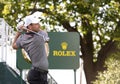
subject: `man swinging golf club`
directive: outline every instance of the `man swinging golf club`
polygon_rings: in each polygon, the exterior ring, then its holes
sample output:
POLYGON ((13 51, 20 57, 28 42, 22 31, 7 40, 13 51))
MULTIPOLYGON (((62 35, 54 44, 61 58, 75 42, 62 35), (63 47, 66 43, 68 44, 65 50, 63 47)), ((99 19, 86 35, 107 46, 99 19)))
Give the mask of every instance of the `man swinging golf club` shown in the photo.
POLYGON ((28 75, 27 78, 29 83, 32 84, 48 84, 47 80, 48 66, 48 62, 46 50, 46 46, 48 47, 47 43, 49 40, 48 34, 44 31, 40 29, 40 27, 39 20, 31 15, 27 16, 26 16, 24 20, 24 24, 22 24, 18 25, 18 32, 17 32, 13 42, 12 46, 14 49, 23 48, 27 53, 28 54, 32 64, 32 66, 29 72, 28 71, 28 75), (21 34, 21 33, 24 29, 26 32, 27 33, 21 34))

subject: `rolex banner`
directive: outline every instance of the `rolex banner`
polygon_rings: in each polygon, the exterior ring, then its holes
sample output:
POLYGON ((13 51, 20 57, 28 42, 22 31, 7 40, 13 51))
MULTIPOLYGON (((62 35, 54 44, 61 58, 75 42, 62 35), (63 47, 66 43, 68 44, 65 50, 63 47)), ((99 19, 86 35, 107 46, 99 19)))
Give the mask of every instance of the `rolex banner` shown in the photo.
POLYGON ((48 58, 49 60, 49 68, 52 69, 75 69, 79 68, 79 58, 80 46, 79 41, 80 43, 79 34, 75 32, 53 32, 55 33, 51 32, 53 33, 49 33, 50 40, 49 45, 50 49, 50 53, 48 58))
MULTIPOLYGON (((49 64, 49 69, 75 69, 79 68, 79 60, 80 44, 79 33, 73 32, 49 32, 48 34, 50 38, 49 47, 50 49, 48 58, 49 64)), ((24 60, 23 55, 22 57, 23 53, 22 55, 21 50, 18 50, 17 53, 17 67, 20 69, 26 69, 30 68, 31 64, 24 60)))

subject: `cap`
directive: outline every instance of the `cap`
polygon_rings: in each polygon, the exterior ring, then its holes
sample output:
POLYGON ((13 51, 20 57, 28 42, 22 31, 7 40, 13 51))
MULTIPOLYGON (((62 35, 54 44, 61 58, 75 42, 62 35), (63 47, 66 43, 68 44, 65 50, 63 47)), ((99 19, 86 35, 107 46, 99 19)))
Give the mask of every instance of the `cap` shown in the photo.
POLYGON ((24 26, 26 27, 32 23, 39 23, 39 19, 34 17, 33 15, 29 15, 28 17, 27 15, 24 19, 24 26))

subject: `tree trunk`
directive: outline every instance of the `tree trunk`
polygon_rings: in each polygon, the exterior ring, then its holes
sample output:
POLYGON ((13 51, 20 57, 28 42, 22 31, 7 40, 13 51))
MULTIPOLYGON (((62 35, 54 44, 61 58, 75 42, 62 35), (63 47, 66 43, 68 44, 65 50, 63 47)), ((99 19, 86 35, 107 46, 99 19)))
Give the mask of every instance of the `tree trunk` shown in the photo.
MULTIPOLYGON (((97 75, 98 75, 97 73, 98 71, 102 71, 105 70, 104 64, 105 62, 105 60, 109 55, 110 54, 116 51, 115 42, 111 40, 106 43, 101 49, 98 53, 98 58, 97 62, 94 63, 93 60, 93 51, 92 47, 93 49, 92 45, 93 47, 92 43, 93 45, 92 38, 92 32, 88 32, 88 34, 83 38, 80 34, 80 43, 82 55, 84 62, 84 69, 87 82, 87 84, 92 84, 92 80, 93 81, 95 80, 97 75)), ((62 23, 63 27, 69 31, 70 32, 78 32, 77 30, 69 25, 69 22, 66 21, 62 23)))

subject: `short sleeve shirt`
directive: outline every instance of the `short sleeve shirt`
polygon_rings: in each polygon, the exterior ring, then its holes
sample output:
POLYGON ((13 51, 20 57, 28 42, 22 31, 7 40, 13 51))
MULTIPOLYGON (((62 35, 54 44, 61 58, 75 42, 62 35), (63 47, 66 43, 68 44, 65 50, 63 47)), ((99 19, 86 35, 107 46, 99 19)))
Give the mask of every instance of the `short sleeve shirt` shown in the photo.
POLYGON ((20 36, 19 37, 16 42, 17 46, 17 47, 25 49, 25 50, 28 54, 31 60, 32 64, 33 67, 37 67, 44 70, 48 70, 48 61, 45 49, 45 45, 44 45, 46 41, 50 41, 49 40, 48 34, 44 31, 40 30, 37 34, 33 33, 27 33, 23 34, 20 36))

